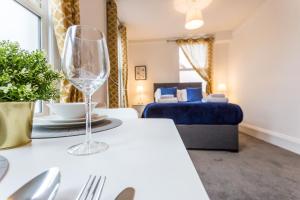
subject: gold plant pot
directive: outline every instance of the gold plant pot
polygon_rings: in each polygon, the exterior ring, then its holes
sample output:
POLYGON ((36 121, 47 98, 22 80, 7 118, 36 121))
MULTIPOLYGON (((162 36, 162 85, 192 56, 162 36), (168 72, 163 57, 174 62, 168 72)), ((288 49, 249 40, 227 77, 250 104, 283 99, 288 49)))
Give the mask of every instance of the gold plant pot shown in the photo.
POLYGON ((0 102, 0 149, 18 147, 31 142, 31 138, 32 126, 34 111, 34 102, 0 102))

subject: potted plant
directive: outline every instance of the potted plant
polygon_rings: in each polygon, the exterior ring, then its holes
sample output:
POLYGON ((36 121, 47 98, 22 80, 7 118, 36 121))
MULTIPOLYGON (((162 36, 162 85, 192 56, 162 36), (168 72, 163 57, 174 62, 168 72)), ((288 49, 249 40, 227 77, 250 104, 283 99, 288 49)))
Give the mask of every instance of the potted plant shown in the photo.
POLYGON ((5 148, 9 148, 19 146, 30 142, 31 138, 32 124, 34 112, 34 102, 38 100, 43 100, 56 99, 59 95, 59 91, 57 88, 57 82, 61 77, 60 73, 56 72, 50 68, 44 52, 39 50, 31 52, 21 49, 18 43, 6 41, 0 41, 0 149, 5 148))

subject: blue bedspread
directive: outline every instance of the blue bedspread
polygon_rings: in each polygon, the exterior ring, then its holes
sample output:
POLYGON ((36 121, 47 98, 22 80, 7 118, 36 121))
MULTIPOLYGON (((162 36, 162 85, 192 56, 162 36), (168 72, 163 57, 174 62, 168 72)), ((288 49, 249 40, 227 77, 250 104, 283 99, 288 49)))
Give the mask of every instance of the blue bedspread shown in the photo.
POLYGON ((144 110, 142 117, 145 118, 166 118, 173 119, 176 124, 188 124, 186 125, 195 124, 220 125, 236 125, 240 123, 243 119, 243 113, 241 109, 238 105, 229 103, 215 103, 193 102, 183 102, 179 103, 152 103, 148 104, 144 110))

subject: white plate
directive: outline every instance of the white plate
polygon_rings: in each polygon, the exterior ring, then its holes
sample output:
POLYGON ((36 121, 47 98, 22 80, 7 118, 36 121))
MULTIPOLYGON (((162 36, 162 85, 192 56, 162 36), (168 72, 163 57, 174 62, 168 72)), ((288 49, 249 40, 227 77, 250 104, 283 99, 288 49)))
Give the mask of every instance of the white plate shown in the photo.
MULTIPOLYGON (((81 122, 85 122, 85 117, 72 119, 66 119, 54 114, 54 115, 43 116, 35 118, 35 121, 38 123, 52 122, 55 123, 64 123, 81 122)), ((92 120, 99 118, 99 115, 97 114, 92 114, 92 120)))
MULTIPOLYGON (((63 122, 58 122, 60 123, 44 120, 34 120, 33 125, 33 126, 37 127, 53 129, 58 128, 66 128, 81 127, 85 125, 86 124, 85 121, 66 122, 62 123, 63 122)), ((92 119, 92 125, 96 123, 98 123, 102 121, 108 117, 106 116, 98 116, 92 119)))

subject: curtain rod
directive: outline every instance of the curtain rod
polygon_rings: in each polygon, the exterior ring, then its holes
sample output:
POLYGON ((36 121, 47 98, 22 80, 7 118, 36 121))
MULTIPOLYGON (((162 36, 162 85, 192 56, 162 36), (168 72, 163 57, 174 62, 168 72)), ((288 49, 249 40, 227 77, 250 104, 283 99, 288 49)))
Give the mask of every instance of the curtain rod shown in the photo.
MULTIPOLYGON (((215 35, 211 34, 207 34, 207 35, 192 37, 191 39, 197 39, 201 38, 205 39, 215 35)), ((190 39, 190 38, 185 37, 183 38, 169 39, 165 40, 168 42, 175 42, 180 39, 190 39)))

